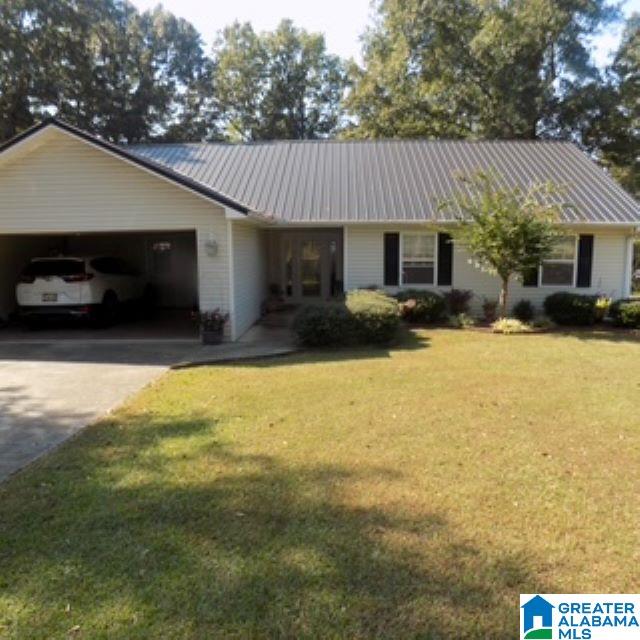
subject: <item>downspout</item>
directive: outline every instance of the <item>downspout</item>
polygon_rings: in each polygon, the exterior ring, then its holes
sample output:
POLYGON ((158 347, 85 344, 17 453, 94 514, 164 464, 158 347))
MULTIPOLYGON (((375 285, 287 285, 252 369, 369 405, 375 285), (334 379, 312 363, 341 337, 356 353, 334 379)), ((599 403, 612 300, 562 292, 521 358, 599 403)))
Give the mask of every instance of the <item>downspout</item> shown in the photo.
POLYGON ((630 297, 632 292, 632 281, 633 263, 634 245, 636 237, 633 235, 626 237, 625 263, 623 278, 622 298, 630 297))
POLYGON ((348 260, 348 226, 343 224, 343 236, 342 240, 343 244, 343 287, 344 293, 348 292, 350 287, 349 281, 348 260))
POLYGON ((233 220, 227 219, 227 244, 228 266, 228 284, 229 290, 228 299, 230 323, 230 337, 231 341, 235 341, 237 337, 237 320, 235 310, 235 289, 234 266, 233 235, 232 222, 233 220))

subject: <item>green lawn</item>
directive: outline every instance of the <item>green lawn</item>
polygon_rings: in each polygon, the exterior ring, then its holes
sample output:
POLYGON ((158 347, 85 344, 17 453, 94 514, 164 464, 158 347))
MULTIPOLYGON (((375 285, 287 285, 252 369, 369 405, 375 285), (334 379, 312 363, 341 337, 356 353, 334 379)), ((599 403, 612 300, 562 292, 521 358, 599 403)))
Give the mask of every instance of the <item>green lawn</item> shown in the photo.
POLYGON ((504 639, 517 637, 519 592, 637 592, 640 516, 640 341, 603 334, 500 336, 474 331, 433 330, 421 333, 396 349, 305 354, 260 363, 184 370, 167 375, 118 412, 0 488, 0 638, 154 638, 347 638, 504 639))

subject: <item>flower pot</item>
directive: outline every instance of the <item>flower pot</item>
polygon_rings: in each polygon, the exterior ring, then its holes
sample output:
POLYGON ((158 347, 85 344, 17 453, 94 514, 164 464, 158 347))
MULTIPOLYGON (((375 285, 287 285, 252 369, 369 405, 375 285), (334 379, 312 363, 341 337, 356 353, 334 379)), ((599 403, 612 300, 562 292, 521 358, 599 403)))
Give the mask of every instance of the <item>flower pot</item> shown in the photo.
POLYGON ((202 330, 201 335, 202 343, 209 345, 216 344, 220 344, 223 340, 223 328, 218 330, 202 330))

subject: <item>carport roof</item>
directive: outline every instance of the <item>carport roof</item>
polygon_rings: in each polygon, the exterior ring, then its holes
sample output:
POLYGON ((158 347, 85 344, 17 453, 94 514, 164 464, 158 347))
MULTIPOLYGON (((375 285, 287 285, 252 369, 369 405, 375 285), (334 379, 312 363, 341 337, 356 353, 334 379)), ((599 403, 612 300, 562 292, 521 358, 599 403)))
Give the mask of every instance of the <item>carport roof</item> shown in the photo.
POLYGON ((574 206, 563 211, 564 222, 571 224, 640 224, 640 204, 574 143, 551 141, 442 141, 425 140, 284 141, 241 144, 204 143, 116 146, 56 119, 49 119, 22 134, 0 148, 0 152, 42 128, 53 125, 240 212, 261 214, 282 222, 297 223, 392 222, 451 222, 454 216, 439 209, 438 202, 455 194, 461 187, 457 177, 481 169, 495 170, 509 186, 526 186, 534 182, 551 181, 566 188, 563 198, 574 206))

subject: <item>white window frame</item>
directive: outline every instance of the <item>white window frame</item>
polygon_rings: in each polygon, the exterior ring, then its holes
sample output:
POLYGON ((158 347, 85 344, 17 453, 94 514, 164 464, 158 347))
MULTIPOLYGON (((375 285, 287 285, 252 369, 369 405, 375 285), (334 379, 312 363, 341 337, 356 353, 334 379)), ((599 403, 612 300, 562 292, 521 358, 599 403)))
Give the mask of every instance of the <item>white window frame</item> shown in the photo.
POLYGON ((398 280, 400 288, 407 286, 415 289, 436 287, 438 280, 438 235, 436 232, 417 230, 415 231, 406 231, 400 233, 399 260, 399 269, 398 280), (434 275, 432 284, 422 283, 405 283, 403 277, 404 251, 404 241, 405 235, 425 235, 432 236, 434 240, 434 257, 433 259, 434 265, 433 271, 434 275))
POLYGON ((543 288, 560 289, 569 287, 574 288, 576 287, 578 254, 579 244, 579 238, 578 234, 573 236, 568 236, 574 238, 574 256, 572 260, 564 259, 546 259, 542 261, 538 269, 538 287, 543 288), (571 263, 573 268, 572 279, 571 284, 543 284, 542 279, 543 270, 545 262, 550 262, 563 263, 567 264, 571 263))

